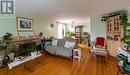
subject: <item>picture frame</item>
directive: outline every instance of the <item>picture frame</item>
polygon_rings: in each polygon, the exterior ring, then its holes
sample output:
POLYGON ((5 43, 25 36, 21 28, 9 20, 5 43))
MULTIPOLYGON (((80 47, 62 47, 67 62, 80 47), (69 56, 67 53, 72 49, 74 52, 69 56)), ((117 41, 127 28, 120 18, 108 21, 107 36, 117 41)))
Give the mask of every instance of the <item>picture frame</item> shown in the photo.
POLYGON ((17 25, 17 31, 20 32, 33 32, 34 30, 33 19, 21 17, 16 17, 17 25))

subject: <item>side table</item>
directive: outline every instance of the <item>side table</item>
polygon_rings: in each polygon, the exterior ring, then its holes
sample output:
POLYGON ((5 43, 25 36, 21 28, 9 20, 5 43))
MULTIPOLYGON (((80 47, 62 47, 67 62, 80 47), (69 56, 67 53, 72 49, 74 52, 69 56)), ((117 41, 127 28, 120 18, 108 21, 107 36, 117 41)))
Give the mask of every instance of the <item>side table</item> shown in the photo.
POLYGON ((77 48, 79 49, 73 49, 73 61, 76 57, 76 60, 77 58, 80 63, 81 55, 81 49, 77 48))

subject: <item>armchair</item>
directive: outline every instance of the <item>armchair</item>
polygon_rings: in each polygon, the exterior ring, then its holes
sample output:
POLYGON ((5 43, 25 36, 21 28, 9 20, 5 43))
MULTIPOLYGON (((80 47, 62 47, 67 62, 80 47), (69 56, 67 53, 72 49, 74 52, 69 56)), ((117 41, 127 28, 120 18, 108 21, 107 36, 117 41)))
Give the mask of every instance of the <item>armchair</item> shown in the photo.
POLYGON ((105 43, 106 45, 105 38, 101 37, 97 37, 95 42, 92 42, 91 45, 91 50, 92 54, 95 54, 97 56, 104 57, 104 55, 107 59, 108 57, 108 52, 106 48, 106 47, 105 43))

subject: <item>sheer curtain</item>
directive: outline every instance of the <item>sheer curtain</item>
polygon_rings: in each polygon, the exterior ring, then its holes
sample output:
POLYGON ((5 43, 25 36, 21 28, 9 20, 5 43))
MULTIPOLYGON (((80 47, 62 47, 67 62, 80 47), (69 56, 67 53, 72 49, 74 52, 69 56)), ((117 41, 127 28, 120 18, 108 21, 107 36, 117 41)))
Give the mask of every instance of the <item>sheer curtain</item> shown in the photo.
POLYGON ((66 29, 66 24, 62 23, 59 23, 58 21, 58 38, 62 38, 67 35, 65 35, 66 29))

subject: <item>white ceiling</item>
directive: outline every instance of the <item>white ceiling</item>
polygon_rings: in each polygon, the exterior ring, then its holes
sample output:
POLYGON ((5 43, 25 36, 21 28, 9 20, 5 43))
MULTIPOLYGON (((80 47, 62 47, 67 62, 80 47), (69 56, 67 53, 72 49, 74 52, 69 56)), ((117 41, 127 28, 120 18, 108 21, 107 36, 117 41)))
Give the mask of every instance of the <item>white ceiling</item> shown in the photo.
POLYGON ((126 8, 130 6, 130 0, 15 0, 16 2, 16 13, 22 13, 31 15, 35 16, 42 17, 42 18, 47 17, 55 19, 83 19, 87 18, 91 16, 100 15, 115 11, 121 10, 126 8))

